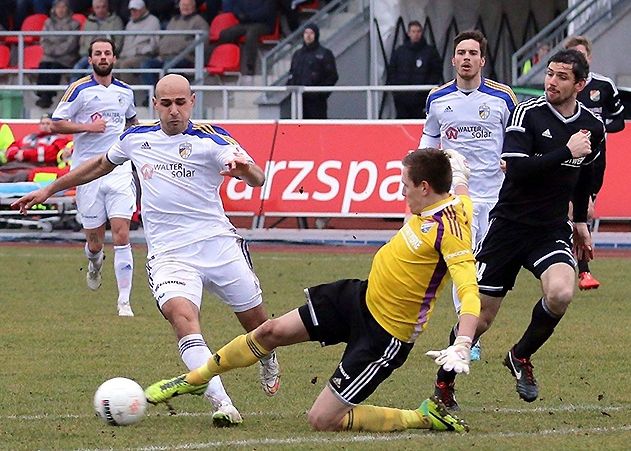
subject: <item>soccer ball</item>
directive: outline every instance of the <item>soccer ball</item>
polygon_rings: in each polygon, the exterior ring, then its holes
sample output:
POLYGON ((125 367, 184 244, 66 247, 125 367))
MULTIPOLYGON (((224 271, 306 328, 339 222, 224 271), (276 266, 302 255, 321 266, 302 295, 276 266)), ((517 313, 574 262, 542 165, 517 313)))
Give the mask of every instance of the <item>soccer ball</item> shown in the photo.
POLYGON ((105 381, 97 390, 94 396, 94 407, 97 415, 104 421, 110 425, 119 426, 129 425, 139 422, 144 415, 146 408, 146 399, 142 387, 137 383, 129 378, 117 377, 105 381))

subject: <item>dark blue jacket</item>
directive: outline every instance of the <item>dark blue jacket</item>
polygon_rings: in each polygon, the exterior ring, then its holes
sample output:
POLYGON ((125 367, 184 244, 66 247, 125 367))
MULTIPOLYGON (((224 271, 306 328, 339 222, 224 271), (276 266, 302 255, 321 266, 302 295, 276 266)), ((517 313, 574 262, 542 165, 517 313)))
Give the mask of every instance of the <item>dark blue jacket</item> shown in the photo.
POLYGON ((269 27, 271 33, 275 25, 277 10, 275 0, 232 0, 232 12, 236 15, 240 22, 245 24, 250 23, 266 23, 269 27))
POLYGON ((412 44, 409 39, 402 45, 395 49, 390 60, 388 67, 387 85, 420 85, 427 84, 436 85, 442 82, 443 63, 435 47, 428 45, 423 37, 419 43, 412 44))
MULTIPOLYGON (((338 80, 338 76, 335 59, 333 53, 328 49, 320 45, 319 40, 319 29, 314 25, 308 26, 315 31, 316 38, 314 42, 308 45, 305 44, 293 54, 287 85, 310 86, 330 86, 335 85, 338 80)), ((331 93, 311 93, 315 97, 328 97, 331 93)))

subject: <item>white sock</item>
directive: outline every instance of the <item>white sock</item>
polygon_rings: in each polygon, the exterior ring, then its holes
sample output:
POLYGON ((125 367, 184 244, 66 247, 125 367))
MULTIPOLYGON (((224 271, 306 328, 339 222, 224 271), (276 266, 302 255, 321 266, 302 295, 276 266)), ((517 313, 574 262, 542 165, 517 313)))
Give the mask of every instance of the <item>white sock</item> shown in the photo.
MULTIPOLYGON (((206 363, 212 354, 201 334, 189 334, 179 340, 178 345, 181 358, 184 363, 190 371, 199 367, 206 363)), ((223 401, 232 404, 232 401, 225 389, 219 376, 215 376, 210 381, 207 389, 204 395, 213 405, 216 409, 223 401)))
POLYGON ((119 295, 118 300, 118 304, 130 303, 129 302, 132 285, 133 269, 133 258, 130 244, 122 246, 114 246, 114 265, 115 275, 117 283, 119 295))
POLYGON ((104 257, 103 249, 102 249, 96 253, 92 253, 89 249, 87 241, 84 248, 85 254, 88 259, 96 270, 100 269, 102 265, 104 257))

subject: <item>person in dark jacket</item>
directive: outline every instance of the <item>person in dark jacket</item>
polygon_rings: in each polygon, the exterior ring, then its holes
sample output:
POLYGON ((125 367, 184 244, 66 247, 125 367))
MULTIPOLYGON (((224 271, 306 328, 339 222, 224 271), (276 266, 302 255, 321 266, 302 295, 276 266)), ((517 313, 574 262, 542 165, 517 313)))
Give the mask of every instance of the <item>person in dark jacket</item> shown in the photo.
MULTIPOLYGON (((408 37, 402 45, 394 50, 388 68, 387 85, 437 85, 442 82, 443 63, 435 47, 427 43, 423 36, 423 29, 419 21, 411 21, 408 25, 408 37)), ((411 92, 400 91, 393 94, 398 119, 425 118, 424 108, 428 92, 417 91, 411 92)))
POLYGON ((242 36, 245 36, 244 52, 245 66, 245 75, 255 75, 258 41, 260 36, 272 33, 275 25, 277 13, 276 0, 232 0, 224 9, 225 12, 232 12, 239 19, 239 23, 222 31, 219 36, 219 43, 228 43, 233 42, 238 43, 242 36))
MULTIPOLYGON (((319 44, 319 27, 314 24, 308 24, 305 28, 303 34, 303 46, 293 54, 287 85, 308 86, 334 86, 339 79, 333 52, 319 44)), ((303 119, 327 119, 327 100, 331 92, 303 93, 303 119)))

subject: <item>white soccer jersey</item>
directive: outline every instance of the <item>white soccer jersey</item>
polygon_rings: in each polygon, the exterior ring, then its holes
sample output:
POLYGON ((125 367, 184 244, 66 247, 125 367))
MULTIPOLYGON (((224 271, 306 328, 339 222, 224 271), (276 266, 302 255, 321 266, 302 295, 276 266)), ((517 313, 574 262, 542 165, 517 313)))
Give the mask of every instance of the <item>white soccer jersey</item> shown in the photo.
POLYGON ((471 171, 469 183, 469 194, 474 202, 496 202, 504 176, 500 168, 500 158, 504 136, 504 130, 510 114, 517 102, 514 94, 508 86, 483 78, 480 87, 468 94, 458 89, 455 80, 433 90, 428 97, 426 109, 427 118, 418 148, 433 147, 456 150, 465 156, 471 171))
POLYGON ((99 84, 91 74, 80 79, 70 85, 61 99, 53 114, 53 120, 70 120, 76 123, 85 123, 92 122, 99 118, 103 118, 107 123, 104 133, 74 133, 74 147, 72 161, 72 168, 76 167, 93 157, 104 153, 114 144, 125 128, 126 121, 136 116, 133 91, 128 85, 114 78, 108 87, 99 84))
POLYGON ((219 191, 224 178, 219 172, 225 169, 228 161, 234 159, 236 154, 242 155, 252 163, 252 159, 226 131, 216 126, 190 124, 183 133, 172 136, 165 134, 158 124, 148 126, 140 125, 130 127, 107 152, 107 159, 114 164, 119 165, 131 160, 137 168, 142 190, 141 205, 144 231, 147 240, 149 257, 219 235, 232 234, 236 236, 236 230, 225 215, 219 191))

